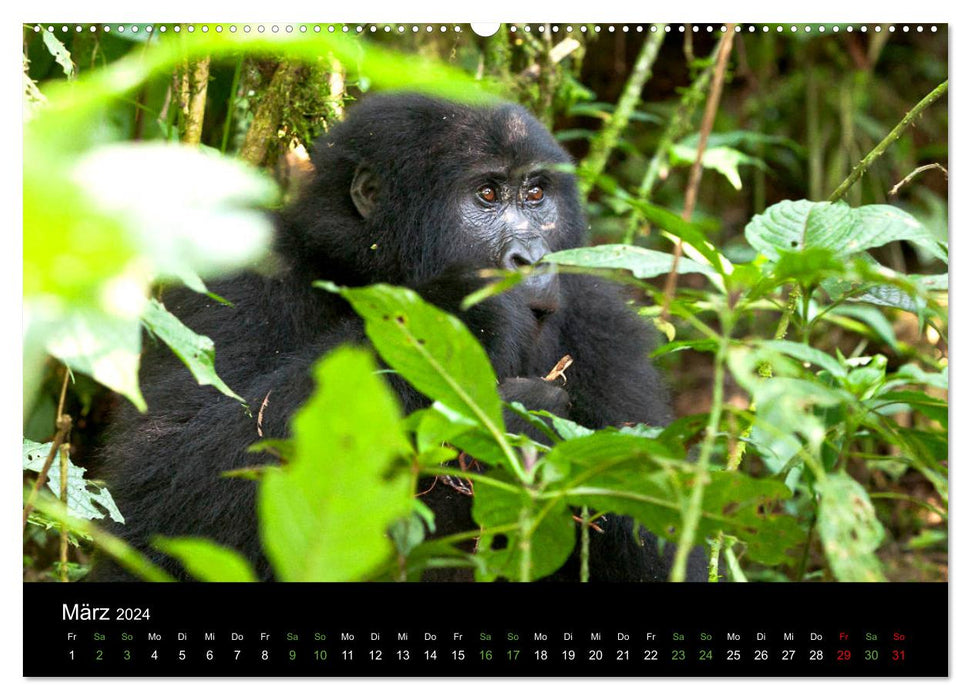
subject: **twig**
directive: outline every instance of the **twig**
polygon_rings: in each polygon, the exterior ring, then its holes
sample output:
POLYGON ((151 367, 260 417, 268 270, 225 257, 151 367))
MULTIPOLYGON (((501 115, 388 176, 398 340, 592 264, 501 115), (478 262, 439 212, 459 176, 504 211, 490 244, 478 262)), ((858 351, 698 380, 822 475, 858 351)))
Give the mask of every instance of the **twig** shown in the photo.
POLYGON ((56 426, 57 430, 50 449, 40 472, 32 487, 23 510, 23 518, 22 527, 25 528, 38 492, 46 483, 49 471, 58 449, 67 437, 72 425, 72 418, 63 412, 68 380, 70 375, 70 370, 65 366, 64 374, 57 411, 56 426))
MULTIPOLYGON (((67 512, 68 504, 68 452, 70 448, 70 444, 64 443, 59 446, 60 460, 60 499, 64 506, 65 512, 67 512)), ((66 518, 61 522, 60 543, 60 578, 62 582, 68 582, 69 580, 67 569, 68 555, 68 524, 66 518)))
MULTIPOLYGON (((637 198, 646 200, 650 195, 661 171, 662 164, 674 143, 688 132, 694 112, 710 81, 718 55, 720 43, 712 52, 707 60, 707 65, 697 76, 686 91, 677 109, 662 134, 637 191, 637 198)), ((636 233, 643 220, 638 210, 633 208, 623 243, 632 244, 636 233)))
MULTIPOLYGON (((690 172, 688 185, 685 196, 685 202, 682 218, 689 223, 693 215, 702 173, 702 160, 710 133, 712 129, 720 100, 728 60, 735 32, 733 23, 728 25, 719 45, 719 52, 714 71, 711 88, 706 105, 701 126, 696 157, 690 172)), ((673 296, 677 277, 677 271, 682 253, 682 241, 678 240, 674 252, 674 260, 664 286, 661 319, 667 319, 670 301, 673 296)))
POLYGON ((943 172, 945 179, 948 179, 949 175, 947 169, 937 163, 933 163, 918 167, 909 174, 902 180, 892 187, 888 193, 888 197, 895 197, 900 189, 911 182, 917 175, 928 170, 937 169, 943 172))
POLYGON ((555 379, 562 378, 565 384, 567 380, 565 373, 566 369, 572 365, 574 360, 571 355, 564 355, 543 379, 546 381, 554 381, 555 379))
POLYGON ((584 160, 580 168, 582 179, 580 186, 581 194, 586 197, 593 185, 604 170, 606 163, 622 132, 628 124, 631 115, 640 101, 643 88, 652 75, 652 68, 665 34, 662 30, 650 35, 643 46, 620 99, 610 119, 592 143, 590 153, 584 160))
POLYGON ((260 408, 258 412, 257 423, 257 430, 258 436, 262 438, 263 436, 262 424, 263 422, 264 411, 268 404, 268 399, 273 390, 269 390, 265 396, 261 404, 260 408))
POLYGON ((945 80, 920 101, 916 106, 911 109, 880 143, 876 146, 857 164, 846 178, 829 197, 829 201, 834 202, 840 200, 854 183, 861 178, 877 158, 881 156, 893 142, 900 138, 906 128, 916 120, 924 111, 947 91, 949 81, 945 80))

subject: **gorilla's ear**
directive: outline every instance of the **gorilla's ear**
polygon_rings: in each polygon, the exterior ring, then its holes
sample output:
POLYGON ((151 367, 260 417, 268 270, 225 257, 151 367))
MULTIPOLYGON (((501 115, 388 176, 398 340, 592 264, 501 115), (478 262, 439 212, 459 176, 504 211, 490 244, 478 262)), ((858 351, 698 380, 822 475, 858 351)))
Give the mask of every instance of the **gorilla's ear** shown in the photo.
POLYGON ((379 190, 380 181, 370 168, 363 164, 359 164, 356 170, 350 188, 350 195, 355 206, 362 218, 367 219, 371 215, 375 208, 379 190))

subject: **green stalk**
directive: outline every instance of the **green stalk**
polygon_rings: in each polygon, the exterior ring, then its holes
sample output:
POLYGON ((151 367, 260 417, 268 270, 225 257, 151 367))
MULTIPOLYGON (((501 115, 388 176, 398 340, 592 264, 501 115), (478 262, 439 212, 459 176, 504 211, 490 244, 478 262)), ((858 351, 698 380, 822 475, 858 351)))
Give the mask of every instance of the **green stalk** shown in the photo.
POLYGON ((581 510, 582 527, 581 528, 581 547, 580 570, 580 580, 583 584, 589 582, 589 557, 590 535, 590 525, 589 520, 590 516, 588 507, 584 506, 581 510))
MULTIPOLYGON (((689 131, 693 114, 705 95, 708 83, 713 75, 719 45, 717 45, 707 59, 707 64, 703 71, 696 77, 683 97, 676 111, 663 132, 637 191, 637 198, 648 199, 657 181, 662 165, 667 159, 671 146, 689 131)), ((624 240, 624 244, 631 244, 637 231, 643 220, 637 212, 633 210, 624 240)))
POLYGON ((723 408, 725 368, 732 324, 729 310, 722 322, 722 334, 714 363, 714 382, 712 394, 712 405, 706 430, 694 471, 694 480, 687 509, 682 518, 682 528, 675 557, 670 576, 671 582, 681 582, 685 580, 688 556, 698 528, 702 512, 704 488, 708 480, 708 471, 723 408))
POLYGON ((920 101, 915 107, 911 109, 883 140, 866 155, 829 197, 829 201, 834 202, 842 199, 849 189, 887 149, 893 142, 900 138, 906 128, 916 120, 924 111, 947 91, 949 81, 945 80, 920 101))
POLYGON ((236 100, 236 94, 238 89, 243 61, 243 57, 240 56, 237 61, 231 85, 231 89, 227 106, 227 113, 224 125, 220 149, 221 153, 225 154, 227 148, 234 107, 236 100))
POLYGON ((640 101, 644 85, 651 77, 653 64, 665 35, 664 31, 657 31, 650 34, 643 46, 620 99, 610 119, 592 143, 590 152, 579 168, 582 178, 580 185, 581 195, 585 198, 596 181, 602 173, 610 155, 627 125, 631 115, 640 101))

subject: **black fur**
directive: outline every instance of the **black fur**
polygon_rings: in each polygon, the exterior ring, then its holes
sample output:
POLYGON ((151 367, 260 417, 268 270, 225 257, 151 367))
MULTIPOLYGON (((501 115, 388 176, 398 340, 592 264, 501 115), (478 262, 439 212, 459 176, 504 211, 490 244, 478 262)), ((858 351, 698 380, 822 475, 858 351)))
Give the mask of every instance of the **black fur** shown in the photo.
MULTIPOLYGON (((531 257, 539 249, 559 250, 584 245, 586 228, 573 177, 550 166, 570 161, 543 126, 519 106, 466 107, 413 94, 368 97, 316 144, 313 160, 316 174, 299 200, 281 215, 276 246, 278 266, 266 274, 246 273, 210 286, 233 304, 230 308, 187 290, 173 290, 164 297, 166 305, 191 328, 215 340, 218 374, 256 410, 266 401, 261 426, 265 437, 287 436, 289 416, 313 391, 308 369, 317 358, 343 343, 366 343, 360 320, 339 297, 311 287, 320 278, 351 286, 382 282, 414 287, 429 301, 457 314, 459 301, 479 283, 473 271, 531 257), (496 207, 484 201, 482 182, 492 182, 498 195, 496 207), (530 187, 541 187, 541 201, 523 200, 530 187)), ((147 545, 153 534, 204 536, 245 553, 265 579, 272 574, 258 542, 254 482, 221 477, 224 470, 265 462, 245 449, 259 439, 254 418, 246 416, 237 402, 197 383, 168 349, 148 341, 140 381, 150 410, 142 416, 128 406, 117 418, 104 454, 110 489, 128 523, 115 531, 181 578, 179 566, 147 545)), ((460 315, 490 354, 504 397, 535 409, 548 409, 593 429, 634 421, 662 425, 671 419, 665 387, 648 360, 648 333, 614 286, 594 277, 565 276, 524 285, 460 315), (575 358, 563 387, 540 380, 566 353, 575 358)), ((602 580, 664 580, 670 567, 671 547, 659 554, 657 540, 643 529, 636 537, 629 519, 608 515, 603 534, 592 533, 591 575, 602 580)), ((436 513, 438 535, 473 529, 469 498, 448 487, 434 489, 425 497, 436 513)), ((406 413, 428 403, 399 379, 393 382, 406 413)), ((704 561, 699 549, 690 556, 689 579, 704 580, 704 561)), ((126 578, 122 570, 103 562, 91 578, 103 580, 126 578)), ((576 556, 553 579, 577 579, 576 556)), ((428 579, 465 578, 464 571, 430 572, 428 579)))

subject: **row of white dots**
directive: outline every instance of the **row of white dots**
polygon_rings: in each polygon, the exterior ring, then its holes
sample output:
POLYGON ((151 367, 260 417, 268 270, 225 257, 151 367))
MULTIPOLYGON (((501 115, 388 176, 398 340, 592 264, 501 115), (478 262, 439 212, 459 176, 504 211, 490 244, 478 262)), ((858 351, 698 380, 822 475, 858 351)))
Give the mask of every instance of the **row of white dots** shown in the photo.
MULTIPOLYGON (((198 25, 198 32, 207 33, 211 30, 220 33, 226 30, 233 34, 241 29, 245 33, 277 33, 309 32, 375 33, 381 31, 388 33, 395 31, 403 33, 409 30, 414 34, 423 30, 428 33, 438 30, 443 33, 451 31, 460 33, 464 30, 460 26, 430 25, 385 25, 274 25, 270 26, 232 25, 198 25)), ((775 33, 802 33, 850 32, 857 31, 865 33, 870 29, 867 25, 841 27, 834 25, 828 28, 824 25, 775 25, 775 33)), ((109 25, 86 25, 89 31, 94 32, 100 27, 104 32, 133 33, 171 32, 180 33, 183 28, 179 25, 154 27, 150 25, 142 27, 135 25, 113 27, 109 25)), ((697 33, 727 32, 727 26, 705 25, 647 25, 647 31, 654 32, 658 31, 683 33, 687 30, 697 33)), ((598 33, 605 31, 612 33, 616 31, 641 33, 645 31, 645 25, 607 25, 605 29, 597 25, 588 30, 588 25, 581 25, 577 28, 582 32, 592 31, 598 33)), ((764 25, 736 25, 734 32, 767 33, 772 29, 764 25)), ((69 32, 73 27, 49 25, 45 28, 50 32, 69 32)), ((512 25, 509 31, 514 32, 520 30, 528 33, 534 30, 529 24, 519 27, 512 25)), ((189 34, 197 31, 196 25, 188 25, 184 28, 189 34)), ((901 25, 898 30, 906 33, 912 30, 911 25, 901 25)), ((879 33, 885 28, 881 25, 873 25, 872 32, 879 33)), ((546 25, 538 25, 535 30, 541 34, 546 31, 546 25)), ((562 29, 558 24, 549 28, 552 33, 557 33, 562 29)), ((916 25, 912 28, 918 33, 925 30, 924 25, 916 25)), ((74 30, 81 33, 86 27, 75 24, 74 30)), ((885 29, 891 33, 897 31, 897 26, 891 25, 885 29)), ((562 30, 572 32, 574 27, 567 24, 562 30)), ((43 27, 36 24, 32 29, 39 33, 43 27)), ((937 32, 939 27, 931 25, 928 31, 937 32)))

